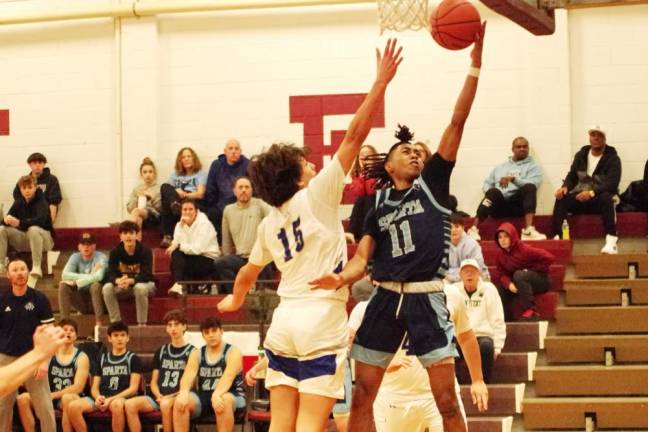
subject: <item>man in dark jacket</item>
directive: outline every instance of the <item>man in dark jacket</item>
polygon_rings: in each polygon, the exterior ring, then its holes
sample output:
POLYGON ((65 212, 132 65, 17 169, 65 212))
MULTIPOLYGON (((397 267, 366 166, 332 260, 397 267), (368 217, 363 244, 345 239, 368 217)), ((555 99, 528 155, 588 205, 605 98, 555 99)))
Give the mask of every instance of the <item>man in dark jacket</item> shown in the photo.
POLYGON ((616 149, 606 144, 606 132, 599 126, 595 126, 588 130, 590 145, 581 148, 574 157, 570 170, 561 187, 555 193, 556 200, 553 212, 552 228, 553 235, 561 236, 561 225, 569 213, 601 214, 602 219, 606 234, 606 242, 600 253, 617 254, 617 239, 616 222, 613 199, 617 193, 621 175, 621 162, 616 149))
POLYGON ((497 276, 493 275, 493 281, 498 285, 503 304, 509 318, 515 320, 530 320, 537 319, 538 315, 535 309, 534 296, 548 291, 552 285, 549 275, 549 269, 555 258, 552 254, 543 249, 534 247, 527 243, 521 242, 516 228, 511 223, 504 223, 497 230, 495 239, 499 248, 496 258, 496 270, 497 276))
MULTIPOLYGON (((45 156, 41 153, 36 152, 30 155, 27 160, 31 170, 30 175, 34 177, 38 188, 42 191, 49 206, 50 216, 53 224, 57 216, 58 208, 62 200, 60 186, 57 177, 51 174, 49 168, 45 167, 47 160, 45 156)), ((14 200, 18 200, 20 196, 19 184, 16 184, 13 193, 14 200)))
POLYGON ((152 272, 152 250, 137 241, 137 236, 139 232, 139 226, 131 221, 123 221, 119 226, 120 243, 110 253, 106 283, 102 289, 103 298, 110 317, 110 322, 122 321, 118 300, 135 296, 137 321, 139 325, 146 325, 148 316, 149 298, 156 290, 152 272))
POLYGON ((31 252, 32 258, 32 266, 29 277, 28 286, 35 287, 37 280, 43 275, 41 265, 43 252, 52 250, 54 243, 52 222, 47 202, 42 191, 37 187, 35 178, 29 174, 20 178, 18 182, 20 197, 15 200, 8 213, 4 218, 0 227, 0 273, 4 273, 4 264, 9 245, 19 252, 31 252))

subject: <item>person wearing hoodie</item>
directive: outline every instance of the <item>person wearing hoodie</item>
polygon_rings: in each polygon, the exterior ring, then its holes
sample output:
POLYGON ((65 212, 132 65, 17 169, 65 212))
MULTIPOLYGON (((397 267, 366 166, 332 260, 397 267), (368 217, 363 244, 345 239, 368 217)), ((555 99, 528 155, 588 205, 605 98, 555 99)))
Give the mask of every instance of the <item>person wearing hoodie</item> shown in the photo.
POLYGON ((446 293, 453 291, 462 299, 465 304, 470 323, 475 333, 479 346, 483 376, 486 383, 490 383, 493 365, 503 348, 506 336, 506 327, 502 302, 497 289, 492 283, 483 280, 480 276, 480 265, 475 259, 466 259, 461 262, 460 273, 461 281, 446 288, 446 293))
POLYGON ((4 218, 0 227, 0 273, 4 272, 4 265, 7 254, 8 247, 12 247, 19 252, 31 252, 32 258, 32 266, 29 277, 28 285, 33 288, 36 284, 38 279, 43 275, 41 266, 43 252, 52 250, 54 243, 53 238, 54 234, 51 217, 47 201, 42 190, 37 187, 36 180, 32 175, 26 175, 19 178, 18 185, 21 194, 15 201, 4 218))
POLYGON ((166 250, 167 255, 171 255, 171 272, 176 282, 168 291, 170 295, 180 296, 184 294, 182 287, 177 281, 192 279, 210 279, 215 275, 214 260, 220 256, 220 249, 215 230, 212 224, 204 213, 200 212, 195 201, 188 199, 181 201, 181 219, 176 225, 171 245, 166 250))
MULTIPOLYGON (((30 175, 36 179, 36 185, 43 193, 48 204, 52 224, 57 219, 58 209, 62 199, 60 187, 57 177, 53 175, 48 167, 44 167, 48 159, 41 153, 36 152, 31 154, 26 161, 30 167, 30 175)), ((18 182, 13 191, 13 196, 14 200, 18 200, 21 194, 18 182)))
POLYGON ((485 196, 479 205, 473 227, 469 230, 469 234, 479 241, 480 237, 478 229, 479 224, 488 217, 498 217, 525 216, 525 227, 522 233, 522 240, 545 240, 546 236, 538 232, 533 225, 533 221, 536 210, 537 200, 537 190, 542 182, 542 172, 540 167, 529 154, 529 141, 520 135, 514 139, 512 145, 513 155, 506 161, 496 166, 490 173, 484 182, 483 189, 485 196))
POLYGON ((500 292, 505 309, 513 320, 530 320, 537 319, 538 315, 535 309, 534 295, 547 292, 552 284, 549 275, 549 268, 556 258, 546 250, 534 247, 520 240, 516 229, 511 223, 503 223, 497 230, 495 239, 500 249, 496 257, 496 266, 499 277, 500 292))
POLYGON ((562 232, 562 224, 569 213, 576 214, 600 214, 602 219, 606 235, 605 244, 601 250, 602 254, 617 254, 617 236, 615 206, 613 198, 617 194, 621 175, 621 161, 615 148, 606 144, 606 132, 598 125, 588 129, 590 145, 584 146, 576 153, 569 171, 562 185, 555 193, 556 199, 552 219, 552 236, 559 238, 562 232))
POLYGON ((135 296, 137 322, 141 326, 146 325, 148 316, 149 297, 154 293, 156 288, 152 272, 152 251, 137 240, 140 229, 136 222, 128 220, 120 223, 119 228, 120 243, 110 252, 107 276, 107 282, 102 288, 102 293, 111 323, 122 320, 118 300, 135 296))
POLYGON ((484 260, 481 247, 477 241, 465 232, 465 213, 459 212, 455 212, 450 217, 450 223, 451 227, 450 234, 450 244, 448 258, 448 269, 445 277, 445 281, 455 283, 461 281, 460 272, 460 267, 462 262, 467 259, 473 259, 478 263, 482 279, 490 281, 490 274, 484 260))

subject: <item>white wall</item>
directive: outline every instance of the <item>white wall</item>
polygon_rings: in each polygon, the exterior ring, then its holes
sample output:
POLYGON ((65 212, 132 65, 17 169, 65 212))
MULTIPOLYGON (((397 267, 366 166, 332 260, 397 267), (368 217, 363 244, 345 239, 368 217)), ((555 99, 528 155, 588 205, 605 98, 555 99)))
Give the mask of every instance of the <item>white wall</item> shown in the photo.
MULTIPOLYGON (((289 123, 289 96, 367 92, 374 76, 374 47, 384 45, 385 36, 379 37, 374 6, 358 5, 269 11, 179 15, 124 20, 115 28, 112 19, 0 27, 0 108, 11 109, 11 135, 0 137, 5 168, 0 178, 0 200, 7 205, 15 179, 26 171, 26 155, 37 150, 47 154, 53 172, 60 177, 65 201, 58 226, 98 226, 123 218, 123 201, 137 180, 137 168, 143 156, 151 156, 158 164, 161 181, 169 175, 178 149, 186 145, 196 149, 206 169, 230 136, 240 138, 245 154, 252 155, 278 138, 302 143, 302 125, 289 123)), ((539 214, 551 212, 553 191, 565 174, 574 151, 585 143, 587 125, 598 122, 609 128, 609 142, 619 150, 624 164, 624 184, 640 176, 648 151, 643 143, 648 135, 648 65, 648 5, 571 11, 557 11, 557 34, 547 37, 534 37, 516 25, 480 7, 480 12, 489 22, 479 91, 466 129, 452 186, 462 208, 473 213, 481 196, 481 184, 491 167, 509 155, 512 137, 526 135, 547 176, 541 190, 539 214)), ((405 48, 405 60, 385 99, 385 129, 372 131, 368 141, 385 150, 391 144, 396 123, 407 123, 420 139, 429 139, 434 147, 448 121, 470 61, 468 51, 452 52, 439 48, 425 32, 397 34, 405 48)), ((350 116, 334 116, 325 120, 325 132, 346 127, 350 116)))

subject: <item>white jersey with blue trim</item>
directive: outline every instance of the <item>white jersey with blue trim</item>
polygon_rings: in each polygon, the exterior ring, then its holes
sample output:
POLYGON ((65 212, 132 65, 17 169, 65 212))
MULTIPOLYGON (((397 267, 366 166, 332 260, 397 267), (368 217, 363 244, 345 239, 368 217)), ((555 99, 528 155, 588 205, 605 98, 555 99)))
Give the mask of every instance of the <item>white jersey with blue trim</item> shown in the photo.
POLYGON ((339 214, 339 205, 343 192, 345 173, 336 155, 309 183, 307 187, 299 191, 279 208, 274 207, 258 228, 256 241, 249 258, 249 262, 258 266, 264 266, 273 261, 282 275, 277 294, 284 298, 306 298, 313 297, 333 299, 346 302, 348 297, 347 286, 337 290, 312 289, 308 282, 331 272, 340 272, 347 261, 346 241, 339 214))

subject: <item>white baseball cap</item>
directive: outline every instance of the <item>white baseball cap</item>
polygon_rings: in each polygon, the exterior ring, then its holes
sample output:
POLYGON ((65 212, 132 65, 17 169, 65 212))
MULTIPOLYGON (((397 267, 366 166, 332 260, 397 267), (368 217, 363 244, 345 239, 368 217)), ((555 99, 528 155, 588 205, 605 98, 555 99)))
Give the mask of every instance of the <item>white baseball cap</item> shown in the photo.
POLYGON ((460 265, 460 270, 464 268, 464 267, 471 266, 477 269, 478 270, 480 270, 480 267, 478 263, 475 259, 470 258, 468 259, 463 259, 460 265))
POLYGON ((599 125, 594 125, 588 129, 588 134, 595 132, 601 133, 602 135, 606 136, 606 133, 604 129, 599 125))

